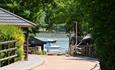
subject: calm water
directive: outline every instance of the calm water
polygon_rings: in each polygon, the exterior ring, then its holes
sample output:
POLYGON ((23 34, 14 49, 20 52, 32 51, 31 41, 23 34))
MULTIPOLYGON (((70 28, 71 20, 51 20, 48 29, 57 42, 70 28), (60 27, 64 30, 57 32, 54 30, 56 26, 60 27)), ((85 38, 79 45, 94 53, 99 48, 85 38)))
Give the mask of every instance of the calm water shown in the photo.
POLYGON ((37 35, 37 38, 41 40, 46 41, 49 39, 54 40, 56 40, 56 43, 53 44, 58 45, 61 47, 60 50, 62 52, 66 52, 68 50, 69 44, 69 40, 67 36, 65 35, 67 34, 62 34, 48 33, 41 33, 37 35))

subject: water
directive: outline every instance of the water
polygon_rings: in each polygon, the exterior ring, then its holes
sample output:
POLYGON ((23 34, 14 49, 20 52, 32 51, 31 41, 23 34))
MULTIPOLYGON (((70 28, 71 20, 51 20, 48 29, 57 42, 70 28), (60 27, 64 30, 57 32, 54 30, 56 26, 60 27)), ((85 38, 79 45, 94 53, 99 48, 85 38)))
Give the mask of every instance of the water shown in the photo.
POLYGON ((58 45, 61 47, 60 50, 63 54, 64 53, 68 50, 69 44, 69 40, 67 36, 65 35, 67 34, 62 34, 48 33, 39 33, 41 34, 37 35, 36 39, 37 38, 41 40, 46 41, 49 39, 54 40, 56 40, 56 43, 53 44, 58 45))

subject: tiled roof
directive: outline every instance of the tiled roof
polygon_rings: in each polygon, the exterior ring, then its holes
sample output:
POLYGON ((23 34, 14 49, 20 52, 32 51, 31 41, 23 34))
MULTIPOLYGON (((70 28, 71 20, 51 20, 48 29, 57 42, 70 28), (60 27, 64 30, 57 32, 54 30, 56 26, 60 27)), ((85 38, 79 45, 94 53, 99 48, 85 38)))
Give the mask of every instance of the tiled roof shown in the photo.
POLYGON ((35 25, 35 24, 21 17, 10 12, 2 8, 0 8, 0 25, 17 25, 23 27, 30 27, 34 25, 35 25))

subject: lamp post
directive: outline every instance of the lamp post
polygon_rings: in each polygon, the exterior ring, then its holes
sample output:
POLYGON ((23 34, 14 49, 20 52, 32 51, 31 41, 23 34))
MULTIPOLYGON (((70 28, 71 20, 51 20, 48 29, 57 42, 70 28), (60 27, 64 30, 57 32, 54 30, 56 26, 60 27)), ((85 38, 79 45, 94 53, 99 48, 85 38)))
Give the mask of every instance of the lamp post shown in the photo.
POLYGON ((77 21, 72 22, 74 23, 74 33, 76 40, 75 46, 76 44, 77 46, 77 21))
POLYGON ((72 33, 68 33, 67 35, 69 38, 69 50, 68 51, 70 55, 74 55, 74 50, 77 44, 77 21, 73 21, 73 26, 72 30, 73 32, 72 33))

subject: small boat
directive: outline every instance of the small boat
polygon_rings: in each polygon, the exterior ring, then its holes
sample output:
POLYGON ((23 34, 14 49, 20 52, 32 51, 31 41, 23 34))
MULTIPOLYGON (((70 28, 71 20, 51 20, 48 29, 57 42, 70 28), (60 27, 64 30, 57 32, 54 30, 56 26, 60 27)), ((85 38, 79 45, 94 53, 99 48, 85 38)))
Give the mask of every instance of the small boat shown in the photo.
POLYGON ((48 49, 59 49, 61 47, 58 45, 53 45, 47 46, 46 44, 45 48, 48 49))
POLYGON ((51 42, 47 42, 44 47, 45 47, 46 53, 47 54, 59 54, 60 52, 60 46, 59 45, 55 45, 55 44, 51 42))

